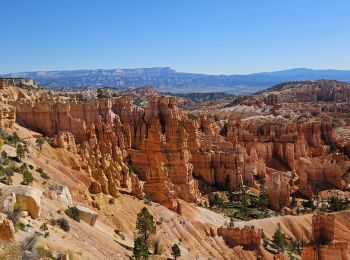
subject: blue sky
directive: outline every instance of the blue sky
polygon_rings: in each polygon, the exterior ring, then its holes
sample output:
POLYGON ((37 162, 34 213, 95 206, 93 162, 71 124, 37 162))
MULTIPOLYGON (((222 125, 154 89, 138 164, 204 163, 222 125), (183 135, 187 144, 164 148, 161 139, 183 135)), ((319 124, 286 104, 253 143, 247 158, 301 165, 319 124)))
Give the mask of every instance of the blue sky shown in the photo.
POLYGON ((232 74, 279 70, 298 67, 344 69, 350 69, 350 0, 284 0, 135 0, 86 0, 34 1, 0 0, 0 73, 41 70, 57 70, 109 68, 127 68, 169 66, 179 71, 218 74, 232 74))

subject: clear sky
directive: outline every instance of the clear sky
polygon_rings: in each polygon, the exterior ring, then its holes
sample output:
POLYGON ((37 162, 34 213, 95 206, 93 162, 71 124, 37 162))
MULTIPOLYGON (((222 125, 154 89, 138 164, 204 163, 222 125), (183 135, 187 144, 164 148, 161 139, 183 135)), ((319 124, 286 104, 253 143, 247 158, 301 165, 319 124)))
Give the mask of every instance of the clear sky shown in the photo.
POLYGON ((41 70, 58 70, 112 68, 128 68, 170 66, 178 71, 217 74, 232 74, 279 70, 298 67, 319 68, 350 69, 350 1, 346 0, 183 0, 34 0, 0 0, 0 73, 41 70))

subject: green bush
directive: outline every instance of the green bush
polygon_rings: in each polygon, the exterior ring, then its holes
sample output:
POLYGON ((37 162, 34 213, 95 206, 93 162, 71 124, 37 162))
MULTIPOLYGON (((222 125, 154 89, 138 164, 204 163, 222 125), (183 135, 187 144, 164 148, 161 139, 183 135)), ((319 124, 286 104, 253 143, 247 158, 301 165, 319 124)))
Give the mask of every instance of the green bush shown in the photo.
POLYGON ((65 210, 65 214, 72 219, 78 222, 80 222, 79 212, 77 208, 75 207, 71 207, 65 210))
POLYGON ((221 207, 223 204, 223 200, 217 193, 213 194, 211 194, 213 193, 209 194, 208 198, 209 204, 210 207, 217 206, 221 207))
POLYGON ((187 118, 193 121, 198 119, 198 116, 194 114, 191 114, 191 113, 187 115, 189 117, 187 118))
POLYGON ((66 219, 62 218, 61 218, 56 221, 56 222, 62 230, 66 231, 67 233, 70 229, 70 226, 68 221, 66 219))
POLYGON ((42 247, 37 247, 36 250, 39 257, 41 260, 41 258, 56 259, 50 251, 42 247))
POLYGON ((26 185, 27 185, 31 184, 34 180, 33 176, 32 176, 31 172, 29 172, 28 170, 26 171, 22 174, 23 180, 21 184, 26 185))

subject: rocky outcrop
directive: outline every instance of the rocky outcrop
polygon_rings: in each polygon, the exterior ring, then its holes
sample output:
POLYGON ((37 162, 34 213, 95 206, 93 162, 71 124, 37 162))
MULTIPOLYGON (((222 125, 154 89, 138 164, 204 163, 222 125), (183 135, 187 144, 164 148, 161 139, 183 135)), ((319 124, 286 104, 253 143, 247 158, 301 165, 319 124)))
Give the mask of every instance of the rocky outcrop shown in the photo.
POLYGON ((328 184, 333 186, 339 189, 343 189, 345 186, 345 182, 342 177, 347 168, 346 164, 337 163, 336 159, 331 158, 327 157, 321 158, 310 158, 301 157, 297 162, 296 172, 300 175, 300 191, 305 197, 310 198, 312 197, 312 187, 319 182, 328 184))
POLYGON ((289 207, 290 205, 290 193, 291 191, 289 181, 291 180, 281 172, 274 172, 267 175, 267 187, 268 203, 272 210, 280 210, 285 207, 289 207))
POLYGON ((56 199, 60 201, 65 208, 68 208, 72 206, 73 204, 72 196, 67 186, 57 185, 52 185, 50 186, 49 187, 49 197, 52 199, 56 199))
POLYGON ((0 213, 0 243, 4 242, 8 242, 14 240, 15 234, 15 233, 14 227, 12 221, 9 220, 5 214, 0 213))
POLYGON ((350 85, 347 83, 341 82, 334 80, 314 80, 316 81, 311 81, 291 82, 283 83, 261 92, 261 94, 256 95, 243 102, 248 105, 254 104, 258 104, 275 105, 279 103, 311 102, 329 102, 333 101, 340 102, 349 102, 350 98, 350 85))
POLYGON ((255 250, 259 248, 261 244, 261 230, 254 227, 245 226, 245 227, 241 229, 239 228, 234 228, 220 227, 217 231, 218 235, 223 237, 225 241, 230 247, 234 247, 239 245, 243 246, 243 247, 251 250, 255 250))
POLYGON ((116 197, 119 187, 131 188, 129 169, 131 167, 136 175, 145 182, 144 187, 155 201, 173 204, 172 199, 178 197, 188 201, 195 201, 199 193, 197 181, 192 176, 193 167, 191 163, 191 154, 188 149, 188 142, 194 142, 187 131, 190 127, 188 118, 177 108, 175 99, 166 97, 150 98, 146 109, 133 106, 129 97, 113 98, 95 101, 77 102, 61 102, 17 103, 17 122, 25 126, 53 138, 54 145, 79 154, 87 167, 87 171, 94 180, 89 188, 94 192, 102 192, 116 197), (159 190, 163 190, 168 199, 163 198, 159 190), (157 160, 152 164, 153 159, 157 160))
POLYGON ((14 123, 16 119, 15 110, 11 107, 4 108, 0 108, 0 129, 12 128, 14 123))
POLYGON ((53 146, 65 149, 66 150, 75 154, 77 153, 77 146, 75 142, 75 138, 74 135, 69 132, 65 131, 60 131, 54 136, 53 141, 53 146))
POLYGON ((309 244, 303 248, 301 259, 303 260, 314 259, 334 259, 347 260, 350 252, 349 243, 346 241, 339 241, 335 235, 334 229, 335 227, 335 216, 332 214, 328 214, 321 213, 313 215, 312 221, 312 229, 313 239, 310 244, 309 244))
POLYGON ((97 220, 98 216, 98 214, 94 211, 86 207, 79 205, 75 207, 77 208, 79 215, 79 219, 87 223, 92 226, 94 226, 97 220))
POLYGON ((33 89, 38 88, 38 84, 31 79, 29 78, 0 78, 0 89, 3 89, 9 87, 17 87, 27 89, 33 89))
POLYGON ((16 203, 20 206, 22 210, 27 211, 29 215, 33 218, 38 218, 40 214, 41 208, 41 203, 43 192, 35 187, 29 186, 20 185, 10 186, 0 185, 2 193, 0 197, 0 209, 5 212, 12 212, 14 207, 16 203))

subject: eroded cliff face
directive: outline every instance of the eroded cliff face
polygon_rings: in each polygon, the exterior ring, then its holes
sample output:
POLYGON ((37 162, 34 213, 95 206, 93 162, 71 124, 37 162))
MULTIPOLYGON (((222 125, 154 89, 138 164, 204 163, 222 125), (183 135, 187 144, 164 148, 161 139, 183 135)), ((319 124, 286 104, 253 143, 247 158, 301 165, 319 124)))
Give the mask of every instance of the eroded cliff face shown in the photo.
MULTIPOLYGON (((52 138, 52 144, 81 157, 80 169, 86 171, 93 180, 89 191, 96 193, 102 192, 116 197, 120 188, 127 189, 140 198, 148 194, 152 200, 159 202, 172 209, 177 209, 177 197, 194 203, 200 196, 199 188, 210 192, 210 187, 233 190, 245 185, 254 188, 259 188, 256 179, 266 180, 270 208, 277 210, 290 206, 290 193, 298 192, 311 200, 316 185, 320 183, 341 189, 345 188, 344 174, 350 165, 346 153, 336 158, 330 155, 330 149, 338 148, 345 152, 349 143, 334 132, 332 120, 328 117, 289 117, 272 114, 239 119, 239 115, 231 114, 224 120, 217 119, 209 113, 201 113, 193 119, 178 108, 176 98, 160 96, 148 97, 147 107, 135 106, 131 97, 125 96, 121 97, 82 101, 51 95, 45 93, 39 97, 23 98, 17 96, 16 109, 16 120, 19 124, 52 138)), ((265 105, 277 112, 283 100, 276 94, 264 99, 265 105)))
MULTIPOLYGON (((246 150, 246 154, 250 156, 255 164, 247 156, 244 160, 246 164, 258 171, 256 175, 263 178, 267 177, 267 189, 270 196, 269 204, 271 208, 277 210, 289 205, 289 194, 292 190, 289 183, 291 179, 282 178, 276 172, 281 171, 297 177, 297 189, 301 194, 307 198, 312 199, 314 187, 321 183, 335 187, 341 190, 345 188, 344 176, 349 166, 349 162, 347 157, 342 155, 330 155, 329 150, 337 146, 338 138, 332 127, 332 121, 328 118, 315 120, 314 118, 295 119, 289 120, 279 116, 265 116, 263 117, 254 117, 243 120, 229 118, 225 126, 225 133, 227 140, 233 144, 246 150)), ((248 172, 255 172, 249 168, 248 172)))
POLYGON ((255 251, 257 249, 261 246, 261 230, 254 227, 250 227, 246 226, 245 227, 241 229, 237 227, 238 228, 230 228, 222 227, 218 229, 218 235, 223 237, 227 244, 232 247, 240 245, 255 251))
POLYGON ((139 189, 143 186, 145 193, 150 195, 152 200, 159 202, 171 208, 176 208, 176 198, 179 197, 187 201, 195 201, 199 194, 197 181, 193 178, 190 147, 193 151, 193 145, 197 146, 196 130, 184 114, 177 108, 175 99, 166 97, 151 98, 146 109, 132 105, 131 99, 126 97, 111 99, 103 99, 95 101, 76 102, 72 101, 60 102, 19 102, 16 106, 17 122, 24 126, 42 133, 53 138, 53 144, 72 152, 80 155, 90 176, 95 180, 90 189, 96 193, 100 191, 116 197, 118 188, 136 189, 140 197, 142 193, 139 189), (138 176, 145 184, 139 184, 138 176), (131 178, 132 173, 136 174, 131 178))
POLYGON ((301 259, 304 260, 315 259, 333 259, 348 260, 350 251, 349 244, 347 241, 340 241, 335 235, 335 216, 332 214, 321 214, 315 214, 312 219, 312 229, 313 239, 310 244, 309 244, 303 248, 301 259))

